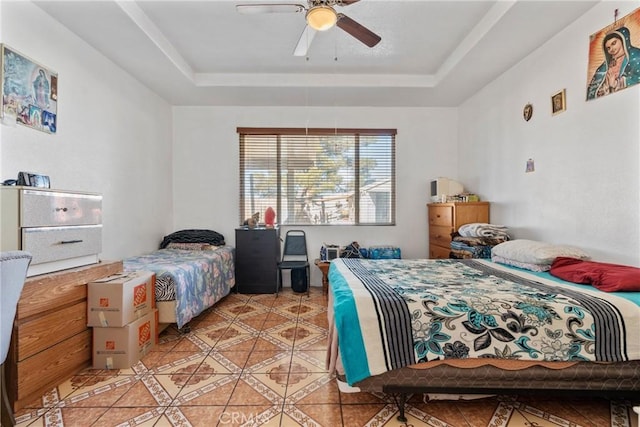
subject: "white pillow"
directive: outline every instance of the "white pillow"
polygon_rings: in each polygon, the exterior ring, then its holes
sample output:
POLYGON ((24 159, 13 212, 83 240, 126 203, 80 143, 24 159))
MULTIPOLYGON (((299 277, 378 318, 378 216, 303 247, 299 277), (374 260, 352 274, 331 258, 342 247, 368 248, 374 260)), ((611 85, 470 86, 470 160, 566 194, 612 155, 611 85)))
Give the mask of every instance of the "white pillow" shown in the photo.
POLYGON ((497 256, 506 259, 528 264, 545 265, 550 265, 558 257, 568 257, 586 260, 591 258, 588 254, 581 249, 573 246, 552 244, 536 241, 524 239, 517 239, 498 244, 491 249, 492 257, 497 256))
POLYGON ((492 260, 493 262, 512 266, 537 272, 542 272, 551 270, 551 265, 539 264, 535 264, 527 263, 501 257, 497 255, 492 255, 492 260))

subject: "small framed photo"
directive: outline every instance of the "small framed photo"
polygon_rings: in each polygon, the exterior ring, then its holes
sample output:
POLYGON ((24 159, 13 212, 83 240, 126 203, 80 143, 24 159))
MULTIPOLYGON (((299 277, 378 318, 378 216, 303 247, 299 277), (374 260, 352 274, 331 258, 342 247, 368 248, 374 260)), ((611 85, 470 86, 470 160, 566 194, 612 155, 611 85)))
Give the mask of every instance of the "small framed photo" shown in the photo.
POLYGON ((562 89, 562 90, 552 95, 551 100, 552 111, 552 115, 558 114, 566 110, 566 89, 562 89))

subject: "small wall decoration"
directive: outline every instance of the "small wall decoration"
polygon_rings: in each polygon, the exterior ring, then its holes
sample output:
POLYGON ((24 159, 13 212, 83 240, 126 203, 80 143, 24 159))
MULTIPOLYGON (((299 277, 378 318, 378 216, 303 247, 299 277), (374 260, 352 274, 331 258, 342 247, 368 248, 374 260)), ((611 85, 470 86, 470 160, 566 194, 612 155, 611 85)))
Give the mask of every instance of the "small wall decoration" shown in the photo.
POLYGON ((566 90, 564 89, 552 95, 551 100, 552 114, 555 115, 560 113, 566 110, 566 90))
POLYGON ((529 158, 526 163, 526 167, 525 171, 526 173, 530 173, 535 171, 535 167, 534 160, 531 158, 529 158))
POLYGON ((524 107, 523 112, 523 117, 525 121, 529 121, 531 119, 533 112, 533 107, 531 103, 527 103, 524 107))
POLYGON ((589 42, 589 53, 586 100, 590 100, 607 95, 640 83, 640 32, 640 7, 623 18, 617 19, 618 9, 614 13, 614 23, 591 35, 589 42))
POLYGON ((0 110, 0 115, 4 120, 15 117, 17 123, 48 133, 56 133, 57 123, 58 75, 52 71, 21 54, 2 43, 0 60, 2 104, 0 110))

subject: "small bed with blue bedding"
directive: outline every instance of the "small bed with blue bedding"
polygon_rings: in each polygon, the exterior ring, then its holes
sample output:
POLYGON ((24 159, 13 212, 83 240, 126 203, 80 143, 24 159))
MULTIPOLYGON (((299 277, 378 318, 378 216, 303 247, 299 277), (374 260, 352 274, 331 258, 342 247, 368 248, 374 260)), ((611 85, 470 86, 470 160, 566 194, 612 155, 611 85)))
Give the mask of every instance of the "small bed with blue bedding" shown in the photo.
POLYGON ((534 272, 485 260, 466 259, 430 260, 388 260, 336 259, 330 266, 328 369, 335 374, 344 390, 385 392, 400 396, 399 408, 402 416, 405 398, 412 393, 496 394, 501 393, 581 393, 611 396, 638 397, 640 390, 640 292, 603 292, 593 287, 564 281, 546 272, 534 272))
POLYGON ((210 230, 182 230, 165 236, 158 250, 144 255, 127 258, 123 261, 125 271, 146 270, 156 273, 156 285, 155 294, 160 323, 176 323, 178 328, 182 330, 195 317, 230 293, 235 284, 234 248, 225 244, 223 236, 210 230))

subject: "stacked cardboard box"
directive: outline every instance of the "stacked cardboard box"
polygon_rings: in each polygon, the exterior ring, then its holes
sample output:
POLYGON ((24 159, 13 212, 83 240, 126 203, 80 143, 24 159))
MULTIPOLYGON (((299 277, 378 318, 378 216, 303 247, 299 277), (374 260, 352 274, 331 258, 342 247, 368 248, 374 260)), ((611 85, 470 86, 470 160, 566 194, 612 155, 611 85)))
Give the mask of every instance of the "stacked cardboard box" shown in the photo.
POLYGON ((88 284, 88 326, 93 327, 93 367, 97 369, 124 369, 130 367, 146 354, 157 344, 158 328, 158 312, 155 306, 155 274, 151 272, 138 271, 110 276, 88 284))

